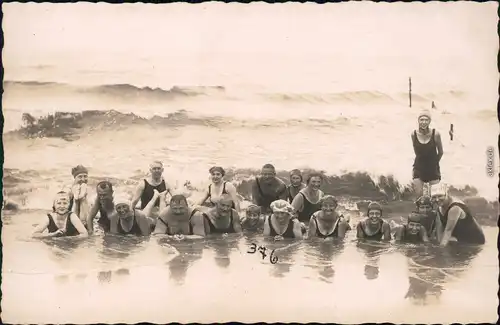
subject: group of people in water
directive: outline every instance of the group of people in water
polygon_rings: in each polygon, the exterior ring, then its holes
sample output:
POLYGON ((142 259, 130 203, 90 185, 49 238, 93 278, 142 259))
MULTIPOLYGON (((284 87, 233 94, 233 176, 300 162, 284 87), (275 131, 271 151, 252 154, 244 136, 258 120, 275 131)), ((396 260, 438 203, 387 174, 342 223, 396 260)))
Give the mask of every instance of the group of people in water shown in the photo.
POLYGON ((372 202, 368 205, 365 217, 352 228, 350 217, 338 212, 338 199, 320 190, 324 179, 322 173, 311 173, 304 179, 301 171, 297 169, 291 170, 288 185, 276 176, 275 166, 266 163, 252 185, 252 203, 243 210, 241 198, 233 184, 224 180, 225 170, 218 166, 210 168, 211 183, 201 199, 193 205, 187 201, 192 192, 170 188, 163 177, 164 168, 162 162, 156 161, 150 164, 150 175, 139 183, 132 197, 115 192, 114 186, 108 181, 101 181, 96 186, 96 196, 94 202, 88 202, 88 169, 80 165, 72 169, 73 181, 71 188, 58 192, 53 203, 52 211, 34 230, 33 237, 86 236, 93 233, 96 226, 106 233, 143 236, 154 235, 166 235, 178 240, 202 238, 210 235, 249 232, 257 232, 275 239, 296 238, 343 239, 349 231, 356 231, 356 238, 379 241, 392 241, 415 243, 434 242, 444 247, 452 241, 474 244, 484 244, 485 238, 482 229, 464 202, 450 196, 446 184, 441 183, 439 162, 443 154, 441 139, 438 132, 429 129, 431 117, 429 111, 424 111, 418 116, 419 128, 411 136, 416 156, 413 171, 415 191, 418 195, 414 210, 403 224, 394 227, 384 219, 384 208, 379 202, 372 202), (430 190, 423 194, 424 183, 429 184, 430 190))

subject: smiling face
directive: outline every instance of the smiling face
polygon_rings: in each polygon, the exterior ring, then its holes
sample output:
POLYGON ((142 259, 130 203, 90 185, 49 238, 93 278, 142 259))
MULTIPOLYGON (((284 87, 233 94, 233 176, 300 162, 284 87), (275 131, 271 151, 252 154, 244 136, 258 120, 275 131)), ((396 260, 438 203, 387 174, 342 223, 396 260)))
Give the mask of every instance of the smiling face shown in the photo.
POLYGON ((301 184, 302 180, 302 178, 298 175, 291 175, 290 177, 290 181, 292 186, 299 186, 301 184))
POLYGON ((130 217, 131 217, 130 211, 131 213, 130 207, 128 204, 124 203, 121 203, 117 205, 116 204, 115 208, 120 219, 126 219, 130 217))
POLYGON ((370 222, 372 223, 376 223, 380 222, 382 214, 380 210, 376 209, 371 209, 373 210, 368 211, 368 217, 370 222))
POLYGON ((432 200, 437 206, 442 207, 446 202, 446 195, 442 194, 437 194, 432 196, 432 200))
POLYGON ((99 201, 102 205, 108 205, 112 202, 113 196, 113 191, 108 187, 105 188, 97 187, 97 194, 99 201))
POLYGON ((424 130, 428 128, 429 128, 430 123, 431 121, 429 117, 426 116, 422 116, 418 118, 418 122, 419 126, 420 129, 424 130))
POLYGON ((88 174, 86 173, 83 173, 76 175, 74 179, 75 179, 75 183, 80 184, 87 184, 88 182, 88 174))
POLYGON ((53 206, 56 213, 61 215, 67 213, 69 210, 71 202, 69 195, 65 195, 61 194, 55 200, 53 206))
POLYGON ((221 182, 223 177, 222 173, 220 171, 216 170, 211 173, 211 179, 214 184, 217 184, 221 182))
POLYGON ((315 190, 319 190, 321 186, 322 180, 320 176, 313 176, 309 181, 309 182, 308 186, 315 190))
POLYGON ((323 213, 324 217, 325 217, 328 219, 333 219, 334 215, 334 212, 337 207, 337 204, 331 201, 326 201, 321 204, 321 209, 323 213))
POLYGON ((432 206, 427 204, 423 204, 419 206, 418 207, 417 209, 419 213, 427 215, 428 214, 432 211, 432 206))
POLYGON ((412 235, 416 235, 419 233, 421 226, 421 224, 417 222, 411 221, 409 221, 407 225, 407 232, 412 235))
POLYGON ((278 211, 273 213, 278 223, 283 224, 289 222, 291 215, 287 212, 278 211))
POLYGON ((231 199, 224 196, 221 196, 221 198, 216 204, 217 214, 221 217, 225 217, 230 215, 232 208, 232 203, 233 203, 231 199))
POLYGON ((150 172, 152 176, 152 178, 156 179, 160 179, 163 173, 164 169, 161 163, 155 162, 150 165, 150 172))
POLYGON ((267 168, 262 168, 261 173, 261 177, 263 182, 267 182, 268 183, 272 181, 273 180, 275 176, 275 172, 273 168, 269 168, 265 167, 267 168))

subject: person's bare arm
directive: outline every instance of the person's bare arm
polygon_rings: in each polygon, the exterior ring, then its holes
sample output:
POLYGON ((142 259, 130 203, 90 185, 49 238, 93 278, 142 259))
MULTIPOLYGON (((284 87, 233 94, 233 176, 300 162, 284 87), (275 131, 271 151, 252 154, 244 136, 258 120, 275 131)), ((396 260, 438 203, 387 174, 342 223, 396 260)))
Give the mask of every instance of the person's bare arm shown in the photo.
POLYGON ((193 235, 204 237, 207 235, 205 231, 204 215, 199 211, 198 211, 192 216, 191 221, 193 229, 193 235))
POLYGON ((301 225, 299 221, 297 220, 293 220, 293 229, 294 235, 296 239, 303 239, 303 237, 301 225))
POLYGON ((87 219, 86 225, 88 233, 91 234, 92 234, 93 230, 93 221, 97 214, 99 210, 99 203, 100 205, 97 195, 96 198, 92 206, 89 211, 88 215, 86 219, 87 219))
POLYGON ((268 218, 271 218, 271 216, 267 216, 264 218, 266 218, 264 222, 263 233, 264 236, 270 236, 271 231, 270 230, 268 218))
POLYGON ((391 228, 389 224, 390 223, 385 222, 382 224, 383 240, 384 241, 390 241, 391 239, 391 228))
MULTIPOLYGON (((152 198, 145 207, 142 211, 145 217, 146 216, 147 218, 151 218, 153 209, 156 201, 160 196, 160 193, 155 189, 154 188, 154 193, 152 198)), ((141 210, 137 210, 135 211, 139 211, 141 210)))
POLYGON ((429 242, 429 238, 426 230, 424 226, 421 226, 420 234, 421 238, 421 240, 425 243, 429 242))
POLYGON ((297 214, 303 210, 303 205, 304 203, 303 199, 303 195, 299 194, 297 194, 294 198, 291 204, 293 209, 297 214))
POLYGON ((137 186, 132 199, 130 208, 133 209, 136 207, 142 195, 145 188, 145 181, 143 180, 141 180, 137 186))
POLYGON ((81 221, 79 217, 75 213, 71 213, 69 217, 73 225, 79 233, 80 234, 76 237, 88 237, 88 235, 89 235, 87 230, 81 221))
POLYGON ((239 198, 237 193, 236 188, 232 183, 228 182, 226 184, 226 189, 228 193, 231 197, 235 205, 235 208, 238 213, 240 213, 241 212, 239 198))
POLYGON ((242 233, 242 227, 240 222, 240 218, 238 213, 237 211, 233 211, 233 228, 235 231, 235 233, 242 233))
POLYGON ((411 134, 412 145, 414 152, 415 155, 417 155, 417 151, 414 144, 415 138, 415 134, 413 131, 411 134))
POLYGON ((437 156, 438 162, 440 161, 443 155, 443 146, 441 136, 439 132, 437 131, 435 131, 435 139, 434 139, 436 144, 437 150, 437 156))
POLYGON ((341 239, 345 238, 345 235, 347 231, 349 228, 349 223, 343 218, 341 218, 337 226, 338 228, 337 232, 338 234, 338 238, 341 239))
MULTIPOLYGON (((316 221, 315 223, 314 218, 311 218, 309 222, 308 238, 315 238, 316 236, 316 230, 317 232, 316 225, 316 221)), ((295 228, 295 225, 294 226, 295 228)))
POLYGON ((403 237, 404 227, 402 226, 400 226, 395 229, 395 233, 394 238, 395 236, 395 241, 398 242, 402 241, 403 237))
POLYGON ((50 233, 46 234, 42 233, 48 228, 49 221, 48 218, 45 218, 45 220, 36 226, 32 233, 32 236, 30 237, 37 238, 43 238, 52 237, 55 235, 50 233))
POLYGON ((260 206, 261 206, 262 199, 257 182, 257 178, 253 181, 252 186, 252 202, 257 205, 260 206))
POLYGON ((452 236, 453 231, 458 221, 462 216, 464 214, 466 214, 457 206, 453 206, 449 211, 445 229, 444 230, 440 243, 440 246, 446 246, 450 240, 452 236))
POLYGON ((357 237, 358 239, 362 239, 366 237, 365 236, 363 229, 362 230, 363 225, 363 221, 362 221, 358 222, 358 223, 356 227, 357 233, 357 237))
POLYGON ((280 183, 278 190, 278 198, 286 201, 288 198, 288 193, 287 189, 286 184, 280 181, 279 183, 280 183))
POLYGON ((204 195, 202 199, 200 200, 199 201, 197 205, 201 205, 200 206, 204 204, 209 197, 210 195, 208 191, 209 190, 206 190, 204 195))
POLYGON ((110 215, 108 216, 110 221, 110 233, 113 234, 117 234, 118 232, 118 224, 120 221, 118 216, 116 212, 114 212, 110 215))
POLYGON ((145 236, 146 236, 150 235, 151 231, 149 216, 148 218, 144 212, 140 210, 136 210, 135 213, 136 220, 141 230, 141 233, 145 236))

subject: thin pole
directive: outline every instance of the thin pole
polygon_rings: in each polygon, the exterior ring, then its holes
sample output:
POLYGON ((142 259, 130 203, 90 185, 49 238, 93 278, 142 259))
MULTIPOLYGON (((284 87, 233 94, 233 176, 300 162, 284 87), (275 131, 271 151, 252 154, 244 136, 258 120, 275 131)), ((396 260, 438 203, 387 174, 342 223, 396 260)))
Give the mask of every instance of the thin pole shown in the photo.
POLYGON ((411 82, 411 77, 409 77, 409 107, 411 108, 412 104, 411 89, 412 91, 411 87, 412 83, 411 82))

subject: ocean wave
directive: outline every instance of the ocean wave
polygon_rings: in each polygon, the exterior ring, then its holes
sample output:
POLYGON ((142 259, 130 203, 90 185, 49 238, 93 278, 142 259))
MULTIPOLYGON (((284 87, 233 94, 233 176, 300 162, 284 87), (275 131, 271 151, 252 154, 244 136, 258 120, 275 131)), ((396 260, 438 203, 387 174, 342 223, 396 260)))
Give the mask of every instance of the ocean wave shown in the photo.
MULTIPOLYGON (((414 193, 410 184, 402 184, 391 175, 385 175, 374 177, 364 172, 349 172, 339 175, 329 175, 324 172, 311 169, 303 170, 304 175, 314 172, 321 172, 325 177, 321 188, 325 193, 337 196, 340 203, 346 207, 354 206, 356 211, 364 211, 370 201, 378 201, 384 205, 384 213, 389 217, 400 217, 409 213, 414 209, 414 193)), ((67 175, 54 170, 44 171, 4 169, 4 209, 9 210, 36 209, 44 208, 39 204, 45 201, 48 208, 53 193, 49 191, 62 186, 67 180, 67 175), (54 185, 50 186, 46 185, 49 178, 54 185), (35 207, 30 201, 37 202, 35 207), (32 199, 38 195, 38 199, 32 199)), ((478 189, 468 185, 461 188, 450 186, 450 194, 464 201, 482 224, 491 226, 496 225, 499 207, 498 201, 490 202, 478 194, 478 189)), ((227 169, 225 179, 233 183, 242 199, 248 202, 252 199, 251 185, 255 176, 259 175, 260 171, 256 169, 227 169)), ((132 194, 137 184, 143 178, 139 170, 136 175, 132 175, 128 178, 124 179, 102 175, 92 175, 89 181, 89 187, 95 187, 99 181, 107 180, 111 182, 115 188, 120 188, 121 192, 132 194)), ((202 185, 189 187, 193 197, 201 196, 205 189, 202 185)), ((289 184, 289 171, 281 170, 276 173, 285 183, 289 184)), ((194 185, 197 180, 192 180, 194 185)))

